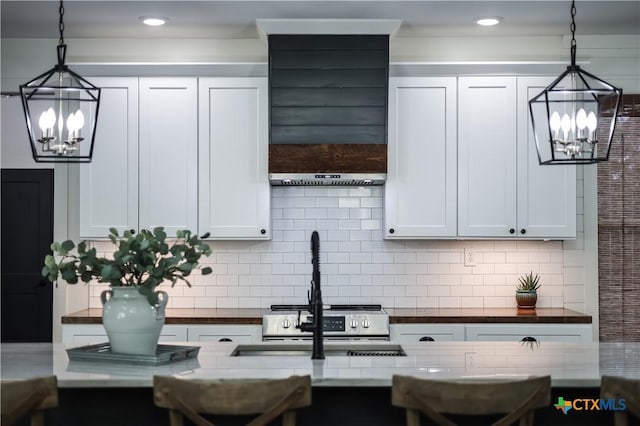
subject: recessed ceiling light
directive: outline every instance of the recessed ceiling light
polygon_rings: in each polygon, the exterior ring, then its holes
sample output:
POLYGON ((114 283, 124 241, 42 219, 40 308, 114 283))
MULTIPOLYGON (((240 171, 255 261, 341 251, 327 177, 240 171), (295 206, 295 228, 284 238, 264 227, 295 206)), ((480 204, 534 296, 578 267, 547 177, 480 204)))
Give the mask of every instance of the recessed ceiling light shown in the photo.
POLYGON ((503 18, 498 16, 494 16, 492 17, 484 17, 476 18, 475 20, 478 25, 485 26, 492 26, 496 25, 501 22, 503 18))
POLYGON ((159 17, 146 17, 144 16, 139 18, 145 25, 152 26, 160 26, 165 24, 168 20, 167 18, 159 17))

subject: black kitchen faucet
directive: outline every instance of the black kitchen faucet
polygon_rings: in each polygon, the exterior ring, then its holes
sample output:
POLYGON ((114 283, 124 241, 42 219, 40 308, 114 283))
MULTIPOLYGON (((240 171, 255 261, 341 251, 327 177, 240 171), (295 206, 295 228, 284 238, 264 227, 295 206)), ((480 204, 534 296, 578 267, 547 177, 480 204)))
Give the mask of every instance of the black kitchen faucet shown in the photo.
POLYGON ((309 301, 309 311, 313 316, 313 321, 299 324, 300 330, 313 333, 313 338, 312 359, 324 359, 323 336, 323 305, 321 293, 321 289, 319 263, 319 236, 316 230, 311 235, 311 244, 312 262, 313 268, 309 301))

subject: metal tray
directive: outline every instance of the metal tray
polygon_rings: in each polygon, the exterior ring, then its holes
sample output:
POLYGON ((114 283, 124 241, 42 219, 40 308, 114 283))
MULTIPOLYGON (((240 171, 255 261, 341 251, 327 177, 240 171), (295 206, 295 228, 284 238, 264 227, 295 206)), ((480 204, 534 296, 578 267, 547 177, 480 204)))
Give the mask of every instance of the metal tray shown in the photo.
POLYGON ((67 349, 67 353, 70 360, 79 361, 87 361, 110 362, 135 364, 144 365, 161 365, 183 360, 197 358, 200 348, 199 346, 158 345, 156 355, 142 355, 120 354, 111 352, 109 343, 97 344, 67 349))

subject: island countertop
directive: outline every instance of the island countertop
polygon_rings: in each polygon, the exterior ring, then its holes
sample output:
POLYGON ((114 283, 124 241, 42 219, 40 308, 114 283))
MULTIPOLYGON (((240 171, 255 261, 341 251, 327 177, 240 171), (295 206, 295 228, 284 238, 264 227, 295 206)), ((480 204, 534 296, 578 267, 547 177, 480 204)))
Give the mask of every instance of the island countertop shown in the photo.
MULTIPOLYGON (((400 323, 574 323, 590 324, 592 320, 591 316, 571 310, 562 308, 538 308, 534 310, 520 310, 516 308, 387 308, 391 324, 400 323)), ((262 316, 269 311, 265 308, 171 308, 166 310, 166 324, 262 324, 262 316)), ((62 324, 102 324, 102 308, 91 308, 62 316, 62 324)))
MULTIPOLYGON (((640 375, 640 342, 610 343, 563 343, 543 342, 538 344, 515 342, 431 342, 427 345, 402 344, 407 356, 327 356, 325 360, 313 361, 307 356, 288 355, 231 357, 237 343, 201 342, 195 344, 191 342, 184 345, 198 345, 201 349, 197 359, 184 360, 158 366, 145 366, 112 362, 70 361, 65 350, 79 345, 56 343, 27 343, 3 344, 0 348, 2 372, 2 379, 17 379, 56 374, 60 388, 109 388, 120 387, 151 388, 153 375, 170 375, 187 379, 273 378, 311 374, 313 387, 389 387, 394 373, 436 379, 497 379, 520 378, 532 375, 551 375, 554 387, 599 387, 601 375, 614 375, 638 379, 640 375)), ((330 349, 333 343, 327 342, 324 350, 330 349)))

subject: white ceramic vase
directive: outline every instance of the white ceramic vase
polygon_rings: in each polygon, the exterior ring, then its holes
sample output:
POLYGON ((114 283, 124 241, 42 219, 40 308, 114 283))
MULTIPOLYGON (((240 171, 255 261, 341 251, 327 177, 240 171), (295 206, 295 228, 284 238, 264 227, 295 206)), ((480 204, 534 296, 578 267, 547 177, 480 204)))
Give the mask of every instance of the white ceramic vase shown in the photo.
POLYGON ((103 325, 107 333, 112 353, 136 355, 155 355, 160 334, 165 321, 165 308, 168 301, 168 294, 163 291, 158 291, 158 304, 150 305, 146 296, 140 294, 137 287, 114 287, 101 293, 100 298, 103 305, 103 325))

